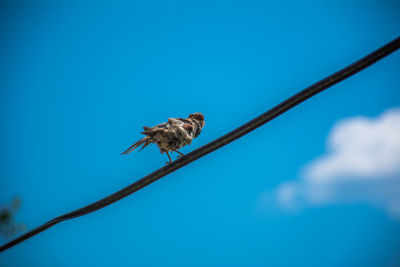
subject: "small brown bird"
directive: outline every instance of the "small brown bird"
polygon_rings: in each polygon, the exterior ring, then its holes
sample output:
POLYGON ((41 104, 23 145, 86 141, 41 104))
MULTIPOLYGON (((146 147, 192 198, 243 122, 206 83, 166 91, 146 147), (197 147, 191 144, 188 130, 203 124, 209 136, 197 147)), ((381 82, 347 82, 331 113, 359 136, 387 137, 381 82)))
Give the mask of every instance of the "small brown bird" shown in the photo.
POLYGON ((168 152, 173 151, 178 153, 182 156, 185 155, 177 150, 186 145, 190 145, 193 139, 197 137, 201 132, 202 129, 205 124, 203 114, 199 113, 192 113, 187 119, 179 118, 169 118, 167 122, 159 124, 153 127, 143 127, 144 131, 141 133, 146 135, 146 136, 134 144, 120 155, 127 155, 135 149, 142 145, 140 151, 151 143, 156 143, 160 150, 160 154, 166 153, 169 159, 168 165, 172 160, 168 152))

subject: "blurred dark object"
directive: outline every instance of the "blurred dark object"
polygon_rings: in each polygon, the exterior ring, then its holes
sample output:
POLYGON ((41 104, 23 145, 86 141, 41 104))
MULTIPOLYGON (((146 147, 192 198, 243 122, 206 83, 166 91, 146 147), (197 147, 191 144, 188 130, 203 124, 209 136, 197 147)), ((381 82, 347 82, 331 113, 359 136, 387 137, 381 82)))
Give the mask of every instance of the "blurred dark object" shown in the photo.
POLYGON ((0 235, 6 240, 25 230, 26 228, 24 224, 20 223, 16 223, 15 219, 15 215, 18 211, 20 207, 22 202, 20 198, 15 196, 12 200, 11 205, 4 205, 4 206, 0 208, 0 235))

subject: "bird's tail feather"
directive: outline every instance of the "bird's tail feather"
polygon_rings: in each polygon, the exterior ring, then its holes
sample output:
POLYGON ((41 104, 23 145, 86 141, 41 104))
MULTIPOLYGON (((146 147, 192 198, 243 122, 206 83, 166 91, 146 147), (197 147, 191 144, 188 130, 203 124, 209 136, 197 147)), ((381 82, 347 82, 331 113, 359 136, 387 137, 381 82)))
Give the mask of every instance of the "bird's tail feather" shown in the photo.
POLYGON ((143 145, 141 149, 138 151, 140 151, 147 146, 152 143, 151 137, 147 136, 143 138, 142 139, 135 143, 126 150, 120 154, 122 155, 126 155, 128 154, 140 146, 143 145))

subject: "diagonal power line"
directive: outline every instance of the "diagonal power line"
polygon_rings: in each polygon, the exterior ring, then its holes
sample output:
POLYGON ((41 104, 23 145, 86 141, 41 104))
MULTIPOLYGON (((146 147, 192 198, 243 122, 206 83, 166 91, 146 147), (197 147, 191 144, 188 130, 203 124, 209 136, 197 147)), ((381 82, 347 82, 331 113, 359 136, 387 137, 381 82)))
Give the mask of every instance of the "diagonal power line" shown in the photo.
POLYGON ((137 191, 161 178, 178 169, 214 151, 243 136, 268 122, 306 100, 341 81, 353 75, 371 65, 400 48, 400 36, 370 54, 348 66, 301 91, 264 113, 230 132, 207 144, 187 154, 174 162, 155 171, 117 192, 84 207, 55 218, 15 239, 7 243, 0 247, 0 252, 5 250, 47 229, 60 222, 79 217, 105 207, 137 191))

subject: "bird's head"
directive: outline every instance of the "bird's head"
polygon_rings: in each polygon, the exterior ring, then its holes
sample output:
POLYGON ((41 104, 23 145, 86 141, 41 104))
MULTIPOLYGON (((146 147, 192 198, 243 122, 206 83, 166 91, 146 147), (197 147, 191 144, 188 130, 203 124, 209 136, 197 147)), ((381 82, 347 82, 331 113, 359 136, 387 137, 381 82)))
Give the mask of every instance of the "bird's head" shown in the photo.
POLYGON ((195 121, 197 126, 197 129, 195 133, 195 137, 197 137, 200 133, 203 126, 204 128, 205 123, 204 119, 204 115, 201 113, 198 112, 190 114, 188 118, 195 121))
POLYGON ((204 115, 201 113, 198 112, 190 114, 188 118, 196 120, 200 122, 204 123, 204 115))

